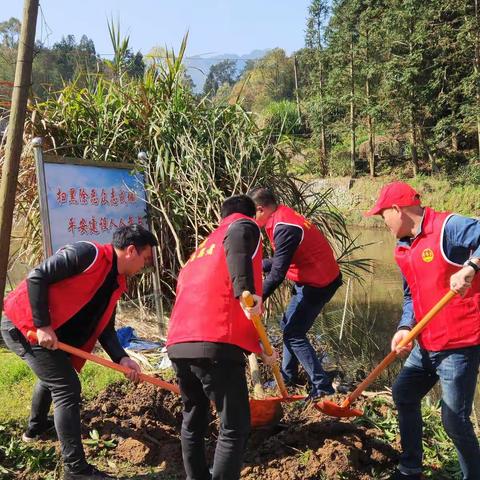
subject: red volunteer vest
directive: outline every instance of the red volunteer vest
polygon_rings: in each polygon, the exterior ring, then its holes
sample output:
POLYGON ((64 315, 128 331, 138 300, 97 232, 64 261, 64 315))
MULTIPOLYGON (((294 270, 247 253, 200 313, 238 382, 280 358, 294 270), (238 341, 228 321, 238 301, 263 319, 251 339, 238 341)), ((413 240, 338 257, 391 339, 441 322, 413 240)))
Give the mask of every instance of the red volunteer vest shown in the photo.
MULTIPOLYGON (((245 316, 238 299, 234 298, 233 288, 227 265, 223 242, 229 227, 236 221, 243 219, 254 220, 244 215, 236 213, 223 219, 217 229, 213 231, 193 254, 179 273, 176 292, 176 301, 171 316, 168 330, 167 347, 177 343, 201 341, 232 344, 250 352, 260 353, 259 338, 253 323, 245 316)), ((262 289, 262 247, 260 238, 257 249, 252 259, 256 294, 261 295, 262 289)))
POLYGON ((297 283, 304 284, 316 287, 323 287, 331 283, 340 273, 339 267, 335 259, 333 251, 327 240, 316 225, 292 209, 281 204, 270 217, 265 227, 265 230, 274 251, 275 249, 274 237, 276 225, 292 225, 300 227, 302 231, 302 240, 295 253, 286 275, 287 278, 297 283))
MULTIPOLYGON (((425 208, 422 231, 414 240, 411 247, 398 245, 395 250, 395 259, 410 288, 416 321, 421 320, 436 303, 448 292, 451 275, 459 271, 462 265, 454 263, 448 260, 443 250, 443 235, 445 223, 452 214, 445 212, 437 212, 429 208, 425 208)), ((431 351, 439 351, 466 347, 480 344, 480 276, 476 275, 465 297, 456 296, 435 316, 419 336, 419 342, 422 348, 431 351)))
MULTIPOLYGON (((111 269, 113 256, 113 246, 109 244, 105 245, 94 243, 98 251, 97 256, 93 264, 82 273, 53 284, 48 288, 48 299, 51 321, 51 325, 54 330, 60 327, 79 311, 91 300, 111 269)), ((16 289, 9 293, 4 302, 4 310, 6 315, 26 338, 28 330, 36 330, 33 323, 32 312, 28 296, 27 283, 24 279, 16 289)), ((119 275, 117 279, 119 286, 114 292, 106 309, 100 321, 88 341, 80 349, 91 353, 98 338, 109 322, 116 304, 126 288, 126 280, 124 275, 119 275)), ((80 371, 86 361, 78 357, 72 356, 72 364, 76 370, 80 371)))

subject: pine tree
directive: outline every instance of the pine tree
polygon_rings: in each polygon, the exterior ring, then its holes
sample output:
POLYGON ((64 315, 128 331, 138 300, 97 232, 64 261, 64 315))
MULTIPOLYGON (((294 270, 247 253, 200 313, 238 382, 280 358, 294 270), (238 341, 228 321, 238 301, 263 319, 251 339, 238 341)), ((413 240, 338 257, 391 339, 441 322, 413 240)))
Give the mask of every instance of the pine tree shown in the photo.
POLYGON ((328 174, 328 159, 326 133, 325 95, 324 91, 325 77, 325 65, 324 53, 325 41, 324 37, 326 22, 329 10, 328 2, 324 0, 312 0, 308 10, 307 26, 305 40, 305 44, 306 48, 313 50, 317 61, 317 67, 312 71, 313 80, 311 88, 318 89, 318 105, 319 119, 318 119, 320 142, 320 156, 321 172, 324 176, 328 174), (316 76, 318 79, 318 85, 315 79, 316 76))

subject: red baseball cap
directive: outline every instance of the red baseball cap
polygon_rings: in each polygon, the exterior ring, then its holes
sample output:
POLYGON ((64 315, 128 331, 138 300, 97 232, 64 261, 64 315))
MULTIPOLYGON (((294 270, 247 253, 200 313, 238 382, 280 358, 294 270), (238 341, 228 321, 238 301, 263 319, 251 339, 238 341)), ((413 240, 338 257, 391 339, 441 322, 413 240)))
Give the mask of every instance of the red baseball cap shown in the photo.
POLYGON ((397 181, 385 185, 381 190, 378 199, 373 208, 363 214, 369 216, 380 214, 382 210, 390 208, 394 205, 401 207, 421 205, 420 196, 411 186, 403 182, 397 181))

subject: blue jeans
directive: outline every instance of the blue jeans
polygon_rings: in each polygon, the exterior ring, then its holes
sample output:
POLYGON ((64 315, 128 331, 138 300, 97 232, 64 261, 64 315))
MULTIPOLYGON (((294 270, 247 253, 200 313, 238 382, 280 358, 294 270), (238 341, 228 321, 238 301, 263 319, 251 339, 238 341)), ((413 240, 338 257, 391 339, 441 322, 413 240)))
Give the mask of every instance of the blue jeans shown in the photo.
POLYGON ((480 448, 470 418, 480 362, 480 346, 435 352, 429 352, 416 345, 412 351, 393 386, 393 399, 397 405, 402 448, 399 469, 404 474, 416 474, 422 471, 422 431, 421 400, 439 380, 442 390, 441 412, 443 425, 448 435, 452 440, 456 448, 464 480, 480 480, 480 448))
POLYGON ((283 316, 280 324, 283 334, 283 350, 282 373, 287 384, 297 382, 299 362, 303 367, 308 375, 312 389, 310 394, 314 396, 334 393, 330 378, 324 371, 315 351, 307 337, 307 333, 324 306, 333 296, 342 283, 341 274, 332 283, 322 288, 312 287, 307 285, 301 286, 297 284, 293 287, 292 298, 283 316))

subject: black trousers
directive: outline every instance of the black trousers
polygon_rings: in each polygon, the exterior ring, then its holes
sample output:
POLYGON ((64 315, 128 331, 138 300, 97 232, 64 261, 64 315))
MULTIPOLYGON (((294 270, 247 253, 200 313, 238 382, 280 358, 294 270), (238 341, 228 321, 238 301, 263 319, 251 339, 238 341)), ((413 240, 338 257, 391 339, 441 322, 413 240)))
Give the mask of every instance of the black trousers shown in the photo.
POLYGON ((239 480, 246 444, 250 428, 250 412, 244 363, 226 360, 198 359, 171 359, 176 372, 184 407, 181 434, 181 439, 183 460, 188 480, 239 480), (205 436, 209 421, 209 410, 210 402, 214 403, 220 419, 220 429, 217 441, 212 474, 210 474, 205 452, 205 436))
POLYGON ((32 432, 41 431, 45 425, 50 407, 53 399, 55 428, 61 445, 62 455, 65 468, 73 473, 79 472, 87 467, 87 465, 81 440, 80 413, 81 385, 77 374, 72 365, 68 354, 60 350, 51 350, 38 346, 30 346, 18 329, 14 331, 14 326, 11 321, 3 317, 1 323, 1 334, 7 347, 25 361, 33 371, 38 379, 34 387, 29 425, 28 429, 32 432))

